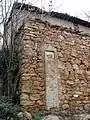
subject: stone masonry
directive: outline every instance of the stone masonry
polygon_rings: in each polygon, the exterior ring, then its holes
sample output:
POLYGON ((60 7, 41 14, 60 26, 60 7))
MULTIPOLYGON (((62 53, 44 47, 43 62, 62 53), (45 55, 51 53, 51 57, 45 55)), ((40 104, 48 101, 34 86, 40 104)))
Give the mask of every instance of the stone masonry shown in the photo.
MULTIPOLYGON (((80 33, 70 29, 65 28, 58 26, 53 26, 46 22, 42 22, 42 21, 36 19, 32 19, 25 23, 24 28, 24 33, 22 39, 19 38, 21 41, 22 52, 20 52, 20 59, 21 73, 19 86, 20 92, 20 104, 22 108, 23 109, 31 112, 35 111, 42 110, 56 109, 66 113, 69 111, 73 111, 76 113, 88 113, 90 110, 90 37, 89 35, 80 33)), ((19 37, 22 34, 18 34, 19 37)))

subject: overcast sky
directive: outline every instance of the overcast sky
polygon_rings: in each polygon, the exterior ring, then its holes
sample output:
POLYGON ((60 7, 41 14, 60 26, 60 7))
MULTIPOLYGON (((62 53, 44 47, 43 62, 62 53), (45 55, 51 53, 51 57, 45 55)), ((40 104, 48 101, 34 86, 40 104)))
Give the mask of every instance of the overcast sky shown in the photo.
MULTIPOLYGON (((25 2, 25 3, 30 4, 31 4, 40 8, 42 8, 47 11, 49 10, 49 5, 52 5, 52 11, 56 11, 60 13, 66 13, 72 16, 78 17, 87 21, 88 19, 86 15, 85 16, 85 12, 87 15, 90 15, 90 0, 18 0, 18 2, 26 1, 25 2), (49 2, 52 1, 52 3, 49 2)), ((7 1, 7 4, 6 4, 8 7, 11 1, 13 6, 13 2, 16 0, 6 0, 7 1)), ((5 0, 4 0, 3 1, 3 6, 5 2, 5 0)), ((3 31, 3 29, 0 30, 1 31, 3 31)), ((0 15, 2 14, 1 12, 0 15)), ((0 21, 1 23, 1 18, 0 21)), ((1 24, 0 26, 1 28, 1 24)))
MULTIPOLYGON (((88 16, 87 18, 86 14, 89 15, 90 15, 90 0, 17 0, 20 2, 25 1, 25 3, 28 3, 33 5, 34 6, 38 6, 36 7, 42 8, 47 11, 49 10, 49 5, 52 5, 52 11, 56 11, 60 13, 66 13, 72 16, 74 16, 82 19, 87 21, 88 20, 88 16), (52 1, 52 3, 49 2, 52 1)), ((7 2, 7 5, 8 7, 11 1, 13 6, 13 2, 16 0, 6 0, 7 2)), ((1 28, 0 30, 3 34, 3 24, 0 24, 0 28, 1 28)), ((5 2, 5 0, 3 0, 3 6, 5 2)), ((0 17, 0 23, 2 19, 0 17)), ((0 15, 2 14, 1 12, 0 15)))
MULTIPOLYGON (((48 11, 49 9, 49 5, 52 5, 52 11, 56 11, 60 13, 63 12, 61 13, 66 13, 73 16, 78 17, 85 20, 88 20, 86 14, 85 16, 85 12, 87 15, 90 15, 90 0, 6 0, 7 4, 5 5, 8 6, 9 6, 12 1, 12 6, 13 4, 13 2, 16 1, 21 2, 23 1, 28 4, 28 3, 38 7, 41 8, 42 8, 48 11), (49 2, 52 1, 52 3, 49 2)), ((3 3, 2 3, 4 7, 5 1, 5 0, 3 0, 3 3)), ((6 7, 7 9, 8 11, 8 7, 6 7)), ((1 12, 0 15, 2 14, 1 12)))

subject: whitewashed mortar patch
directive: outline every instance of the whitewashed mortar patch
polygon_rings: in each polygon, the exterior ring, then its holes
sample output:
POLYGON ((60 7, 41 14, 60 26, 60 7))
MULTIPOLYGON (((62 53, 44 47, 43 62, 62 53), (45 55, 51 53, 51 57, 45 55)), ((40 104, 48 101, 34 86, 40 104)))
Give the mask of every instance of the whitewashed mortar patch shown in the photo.
POLYGON ((45 51, 45 65, 46 79, 46 105, 47 109, 54 108, 58 108, 59 107, 59 103, 58 90, 58 85, 57 70, 55 58, 55 55, 54 51, 45 51))

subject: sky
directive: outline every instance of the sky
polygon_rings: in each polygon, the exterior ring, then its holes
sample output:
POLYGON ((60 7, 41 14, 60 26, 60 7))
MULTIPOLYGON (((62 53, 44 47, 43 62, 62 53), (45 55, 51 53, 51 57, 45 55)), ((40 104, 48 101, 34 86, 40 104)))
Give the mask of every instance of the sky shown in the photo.
MULTIPOLYGON (((28 4, 31 4, 38 7, 43 9, 47 11, 48 11, 50 7, 52 10, 52 11, 56 11, 60 13, 66 13, 72 16, 78 17, 87 21, 88 20, 87 15, 90 15, 90 0, 6 0, 6 4, 7 2, 6 6, 9 6, 11 2, 13 6, 13 2, 16 1, 21 2, 23 1, 28 4), (52 3, 49 2, 52 1, 52 3), (51 7, 48 6, 51 5, 51 7)), ((3 7, 5 4, 5 0, 3 0, 3 7)), ((1 5, 0 7, 0 12, 1 10, 1 5)), ((8 12, 8 7, 6 7, 7 9, 8 12)), ((11 10, 10 8, 9 12, 11 10)), ((4 9, 3 12, 4 14, 4 9)), ((1 16, 1 12, 0 14, 1 16)))
MULTIPOLYGON (((51 10, 54 11, 61 13, 66 13, 72 16, 74 16, 87 21, 90 21, 88 18, 90 18, 87 16, 90 16, 90 0, 18 0, 18 2, 22 2, 23 1, 28 4, 30 4, 34 6, 36 6, 43 9, 47 11, 49 11, 49 9, 53 9, 51 10), (50 2, 51 1, 53 2, 50 2), (49 7, 50 6, 52 7, 49 7)), ((6 0, 7 3, 6 6, 9 6, 9 5, 11 1, 13 6, 13 2, 16 0, 6 0)), ((0 24, 0 30, 3 34, 3 24, 0 24)), ((5 0, 3 0, 3 7, 5 4, 5 0)), ((1 3, 0 5, 0 12, 1 10, 1 3)), ((0 19, 0 23, 2 21, 1 17, 0 19)), ((0 13, 0 17, 1 15, 3 13, 0 13)), ((10 8, 9 12, 11 10, 10 8)), ((8 7, 7 8, 8 11, 8 7)), ((4 13, 4 10, 3 11, 4 13)))
MULTIPOLYGON (((18 0, 18 2, 20 2, 24 1, 25 3, 33 5, 43 9, 47 11, 49 11, 49 8, 53 9, 51 10, 54 11, 61 13, 66 13, 72 16, 74 16, 87 21, 89 20, 87 16, 88 15, 90 15, 90 0, 22 0, 18 0), (50 1, 51 1, 53 2, 51 3, 50 1), (48 6, 51 5, 51 7, 48 6)), ((13 6, 13 2, 16 0, 6 0, 7 4, 5 5, 9 6, 10 2, 11 2, 13 6)), ((0 27, 2 26, 2 29, 0 29, 1 33, 3 30, 3 25, 1 25, 0 27)), ((5 3, 5 0, 3 0, 3 7, 5 3)), ((8 6, 7 9, 8 11, 8 6)), ((0 8, 1 10, 1 6, 0 8)), ((1 16, 1 12, 0 14, 1 16)))

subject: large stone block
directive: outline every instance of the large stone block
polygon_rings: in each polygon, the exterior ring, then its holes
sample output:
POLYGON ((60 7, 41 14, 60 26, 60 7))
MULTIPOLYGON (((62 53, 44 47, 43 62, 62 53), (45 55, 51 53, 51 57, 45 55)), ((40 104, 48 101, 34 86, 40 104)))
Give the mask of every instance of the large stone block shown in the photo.
POLYGON ((59 118, 57 116, 53 115, 47 115, 49 116, 45 116, 42 120, 59 120, 59 118))

